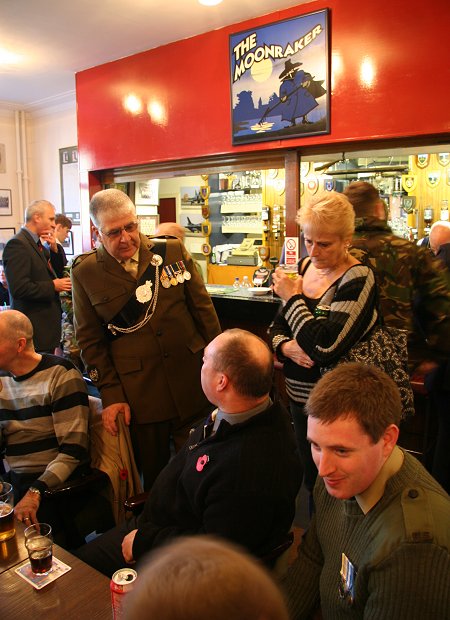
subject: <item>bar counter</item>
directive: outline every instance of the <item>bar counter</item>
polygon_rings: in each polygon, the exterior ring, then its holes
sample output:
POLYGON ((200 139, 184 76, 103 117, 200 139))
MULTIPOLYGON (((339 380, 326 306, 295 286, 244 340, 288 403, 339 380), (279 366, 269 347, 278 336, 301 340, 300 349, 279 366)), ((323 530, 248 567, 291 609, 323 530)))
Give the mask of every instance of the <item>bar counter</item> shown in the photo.
POLYGON ((263 295, 255 295, 245 288, 234 289, 232 286, 226 285, 207 284, 206 288, 211 297, 223 330, 224 329, 238 327, 249 331, 268 341, 267 334, 267 330, 271 322, 277 313, 281 300, 270 292, 263 295))

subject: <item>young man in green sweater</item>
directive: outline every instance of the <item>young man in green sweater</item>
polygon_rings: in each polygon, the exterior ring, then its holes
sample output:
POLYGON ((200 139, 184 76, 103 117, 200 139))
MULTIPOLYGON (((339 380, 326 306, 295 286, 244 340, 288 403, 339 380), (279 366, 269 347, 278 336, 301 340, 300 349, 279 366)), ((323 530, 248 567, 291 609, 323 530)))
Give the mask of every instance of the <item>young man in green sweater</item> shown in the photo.
POLYGON ((319 475, 314 491, 316 512, 300 546, 298 556, 287 576, 285 583, 292 619, 307 619, 320 607, 324 619, 391 619, 425 620, 450 618, 450 498, 417 460, 397 446, 401 408, 400 395, 394 382, 378 368, 357 363, 341 364, 321 378, 310 394, 306 407, 308 418, 308 437, 319 475))

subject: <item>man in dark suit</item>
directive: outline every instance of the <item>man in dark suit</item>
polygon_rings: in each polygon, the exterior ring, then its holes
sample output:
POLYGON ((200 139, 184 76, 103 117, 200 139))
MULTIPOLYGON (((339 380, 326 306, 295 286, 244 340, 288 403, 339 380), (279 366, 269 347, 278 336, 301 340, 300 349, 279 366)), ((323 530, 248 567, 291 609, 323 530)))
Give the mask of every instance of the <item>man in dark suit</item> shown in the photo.
POLYGON ((57 273, 58 277, 63 277, 64 273, 64 267, 67 265, 68 261, 63 245, 62 245, 67 238, 68 234, 72 227, 72 221, 63 214, 56 214, 55 219, 55 227, 54 236, 45 241, 45 246, 48 250, 60 255, 60 262, 61 270, 57 273))
POLYGON ((52 353, 59 345, 61 338, 61 307, 59 297, 59 292, 71 290, 70 278, 58 278, 57 274, 62 272, 61 255, 43 247, 41 238, 50 242, 54 239, 55 223, 55 207, 46 200, 37 200, 27 207, 25 214, 25 224, 17 234, 6 244, 3 254, 3 262, 9 289, 12 308, 20 311, 29 318, 33 326, 35 347, 36 351, 52 353))
POLYGON ((111 434, 117 434, 116 417, 122 414, 130 428, 136 461, 144 476, 144 486, 147 490, 169 459, 171 437, 177 450, 184 444, 193 422, 203 419, 211 407, 201 389, 200 376, 204 348, 221 331, 214 307, 191 257, 177 238, 149 238, 139 233, 135 207, 127 195, 116 189, 107 189, 94 194, 90 204, 90 214, 101 243, 99 247, 76 258, 72 267, 74 323, 78 342, 90 378, 100 390, 103 404, 103 423, 111 434))

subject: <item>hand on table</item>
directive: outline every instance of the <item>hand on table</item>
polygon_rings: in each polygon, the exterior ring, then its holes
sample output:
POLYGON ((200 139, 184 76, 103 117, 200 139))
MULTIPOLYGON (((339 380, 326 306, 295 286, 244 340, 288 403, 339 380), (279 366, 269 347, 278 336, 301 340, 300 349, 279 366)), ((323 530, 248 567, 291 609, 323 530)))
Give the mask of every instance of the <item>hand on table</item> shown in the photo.
POLYGON ((40 494, 28 491, 23 498, 17 503, 14 509, 14 513, 16 518, 24 523, 26 527, 38 522, 37 515, 37 510, 39 509, 40 501, 40 494))

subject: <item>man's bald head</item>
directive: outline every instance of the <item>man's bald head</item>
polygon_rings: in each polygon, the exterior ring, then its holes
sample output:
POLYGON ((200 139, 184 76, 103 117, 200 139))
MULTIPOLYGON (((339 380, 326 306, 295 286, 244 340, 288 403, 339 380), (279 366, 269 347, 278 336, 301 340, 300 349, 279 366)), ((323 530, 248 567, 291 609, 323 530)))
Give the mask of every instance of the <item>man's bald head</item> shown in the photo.
POLYGON ((33 327, 29 318, 19 311, 13 310, 8 310, 0 312, 0 341, 14 342, 22 338, 26 339, 27 347, 33 346, 33 327))
POLYGON ((429 237, 430 247, 434 254, 438 253, 441 246, 445 244, 450 243, 450 222, 446 221, 438 221, 433 224, 430 230, 429 237))
POLYGON ((156 236, 160 236, 167 235, 176 237, 184 243, 185 235, 185 229, 179 224, 175 222, 163 222, 165 223, 160 223, 156 229, 155 234, 156 236))

